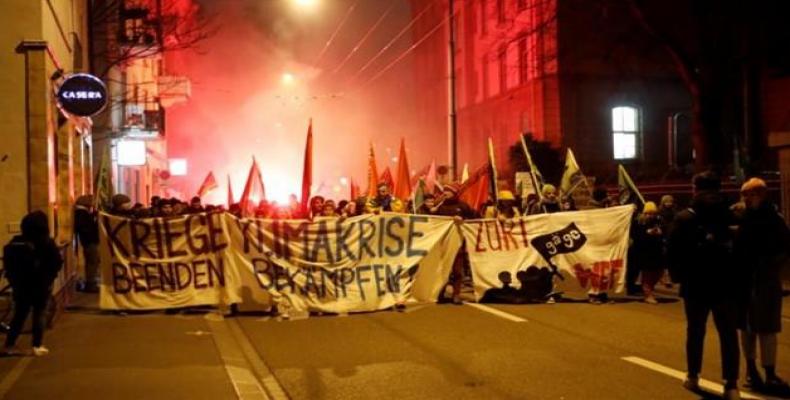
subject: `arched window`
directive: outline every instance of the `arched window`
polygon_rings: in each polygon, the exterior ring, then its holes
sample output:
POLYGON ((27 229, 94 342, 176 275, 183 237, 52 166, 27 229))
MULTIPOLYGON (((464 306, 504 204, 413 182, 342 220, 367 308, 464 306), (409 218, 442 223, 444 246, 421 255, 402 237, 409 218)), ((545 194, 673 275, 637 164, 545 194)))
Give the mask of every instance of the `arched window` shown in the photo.
POLYGON ((613 154, 615 160, 633 159, 637 157, 637 142, 641 127, 639 111, 637 108, 628 106, 619 106, 612 109, 613 154))

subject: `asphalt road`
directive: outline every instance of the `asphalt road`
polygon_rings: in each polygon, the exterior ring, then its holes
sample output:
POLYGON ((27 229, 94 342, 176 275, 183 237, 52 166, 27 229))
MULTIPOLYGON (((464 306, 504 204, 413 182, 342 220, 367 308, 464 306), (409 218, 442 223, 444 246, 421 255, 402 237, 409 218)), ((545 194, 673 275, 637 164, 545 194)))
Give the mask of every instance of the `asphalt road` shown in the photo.
MULTIPOLYGON (((596 306, 582 302, 539 305, 496 305, 481 309, 470 305, 413 305, 404 312, 387 311, 343 316, 314 316, 306 319, 285 321, 259 314, 224 319, 216 313, 179 315, 155 313, 122 316, 100 313, 85 307, 66 314, 46 339, 53 352, 44 358, 20 357, 0 359, 0 397, 25 399, 58 398, 69 399, 102 398, 311 399, 697 399, 702 396, 683 390, 680 377, 686 366, 683 348, 685 327, 681 302, 668 298, 657 307, 623 298, 614 304, 596 306)), ((706 341, 703 377, 718 383, 720 372, 717 337, 711 322, 706 341)), ((790 378, 790 333, 780 335, 779 374, 790 378)))

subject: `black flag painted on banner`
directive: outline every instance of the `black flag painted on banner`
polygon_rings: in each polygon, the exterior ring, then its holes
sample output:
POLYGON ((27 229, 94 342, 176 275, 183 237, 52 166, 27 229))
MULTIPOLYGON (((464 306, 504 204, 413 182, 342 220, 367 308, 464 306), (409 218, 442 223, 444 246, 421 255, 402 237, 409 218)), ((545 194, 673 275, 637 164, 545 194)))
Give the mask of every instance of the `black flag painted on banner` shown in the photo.
POLYGON ((551 258, 558 254, 565 254, 577 251, 583 247, 587 240, 583 232, 577 227, 575 223, 571 223, 566 227, 558 231, 535 237, 531 240, 531 244, 549 264, 555 274, 559 275, 557 271, 557 267, 551 262, 551 258))

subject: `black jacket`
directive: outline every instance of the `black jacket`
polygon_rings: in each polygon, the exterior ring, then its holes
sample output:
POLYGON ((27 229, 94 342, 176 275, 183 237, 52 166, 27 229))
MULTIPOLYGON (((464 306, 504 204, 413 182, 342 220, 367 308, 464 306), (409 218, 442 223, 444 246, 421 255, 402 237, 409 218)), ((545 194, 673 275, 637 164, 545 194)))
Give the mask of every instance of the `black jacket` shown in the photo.
POLYGON ((673 222, 668 243, 668 259, 672 280, 680 284, 680 294, 683 298, 711 302, 718 302, 724 300, 736 300, 736 264, 733 259, 733 234, 730 228, 734 221, 732 214, 720 193, 714 192, 704 192, 696 194, 690 208, 680 211, 673 222))
POLYGON ((74 215, 74 231, 81 245, 85 246, 99 243, 99 233, 97 216, 89 210, 81 207, 76 207, 74 215))
POLYGON ((35 295, 43 293, 49 289, 62 266, 63 262, 60 252, 53 240, 49 237, 48 220, 45 213, 37 211, 27 215, 21 222, 22 234, 14 237, 4 248, 4 264, 6 276, 14 291, 15 296, 35 295))
POLYGON ((781 277, 781 269, 787 267, 790 244, 790 231, 783 219, 772 204, 766 202, 761 208, 749 209, 744 213, 735 242, 735 252, 741 274, 742 315, 739 322, 742 328, 746 328, 759 333, 776 333, 781 331, 782 286, 781 277))

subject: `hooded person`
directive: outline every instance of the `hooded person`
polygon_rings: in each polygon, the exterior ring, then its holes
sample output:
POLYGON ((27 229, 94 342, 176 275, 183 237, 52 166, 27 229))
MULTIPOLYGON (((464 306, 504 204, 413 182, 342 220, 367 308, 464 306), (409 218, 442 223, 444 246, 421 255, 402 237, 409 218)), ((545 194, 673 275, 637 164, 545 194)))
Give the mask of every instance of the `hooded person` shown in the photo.
POLYGON ((99 258, 99 235, 98 216, 93 207, 93 197, 89 195, 81 196, 76 200, 74 214, 74 233, 82 249, 85 265, 84 288, 85 292, 98 292, 99 258))
POLYGON ((37 356, 45 355, 50 351, 43 344, 46 305, 51 294, 52 285, 63 263, 60 252, 50 235, 47 215, 41 211, 34 211, 24 217, 21 222, 21 234, 14 237, 4 248, 4 261, 6 276, 13 290, 14 313, 6 339, 4 354, 17 354, 16 342, 28 316, 32 312, 33 316, 32 327, 32 337, 33 354, 37 356))
POLYGON ((629 249, 629 260, 633 260, 628 266, 641 273, 642 279, 642 290, 644 294, 644 301, 649 304, 659 304, 653 294, 655 286, 663 274, 664 268, 664 239, 663 226, 657 205, 651 201, 647 201, 642 212, 632 225, 631 232, 633 243, 629 249))
POLYGON ((746 206, 734 244, 734 249, 739 268, 740 282, 744 282, 740 295, 739 329, 741 330, 741 343, 747 366, 746 384, 756 389, 780 389, 788 385, 776 375, 777 348, 777 334, 781 332, 783 295, 781 273, 782 268, 786 266, 790 252, 790 232, 784 220, 768 197, 768 189, 764 180, 753 177, 742 185, 741 194, 746 206), (757 368, 756 356, 758 338, 760 344, 761 362, 765 372, 765 381, 761 377, 757 368))

